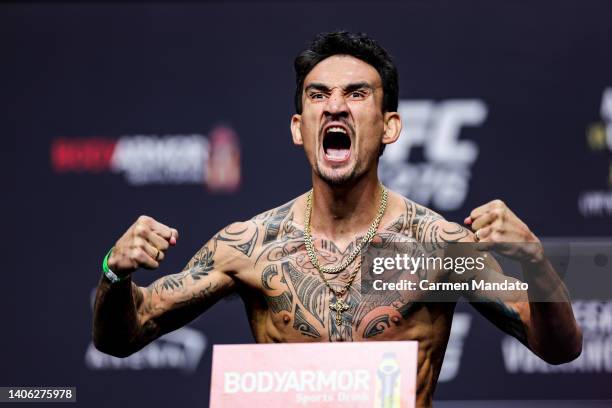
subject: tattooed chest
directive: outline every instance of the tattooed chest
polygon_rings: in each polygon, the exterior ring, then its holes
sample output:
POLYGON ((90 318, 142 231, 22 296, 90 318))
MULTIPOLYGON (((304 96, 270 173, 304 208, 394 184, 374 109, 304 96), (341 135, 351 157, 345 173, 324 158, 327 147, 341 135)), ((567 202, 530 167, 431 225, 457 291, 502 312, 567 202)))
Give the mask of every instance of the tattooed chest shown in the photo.
MULTIPOLYGON (((361 291, 360 273, 340 298, 334 293, 344 288, 358 262, 354 262, 345 270, 336 275, 325 275, 331 290, 309 260, 305 248, 302 229, 293 223, 293 213, 288 205, 259 218, 261 237, 251 240, 258 243, 249 256, 253 261, 254 274, 249 274, 248 285, 254 294, 250 303, 250 313, 256 315, 251 319, 253 330, 260 341, 333 341, 410 339, 410 330, 418 324, 418 319, 413 318, 415 311, 424 308, 417 300, 397 291, 386 291, 375 294, 368 290, 361 291)), ((405 202, 406 208, 396 208, 393 212, 398 213, 381 227, 372 242, 414 242, 418 237, 434 235, 432 224, 436 218, 419 209, 413 203, 405 202)), ((362 237, 346 247, 339 247, 332 241, 315 238, 315 246, 320 263, 324 265, 339 265, 347 258, 362 237)))
MULTIPOLYGON (((283 257, 262 267, 258 274, 261 278, 260 287, 262 309, 259 313, 265 314, 266 325, 254 330, 265 330, 272 341, 288 342, 295 341, 354 341, 370 339, 399 339, 408 325, 406 320, 414 303, 402 299, 398 292, 390 292, 372 299, 361 293, 359 275, 340 299, 333 293, 307 259, 306 251, 296 251, 289 256, 283 257)), ((351 267, 338 275, 326 277, 330 286, 337 292, 345 287, 352 271, 351 267)))

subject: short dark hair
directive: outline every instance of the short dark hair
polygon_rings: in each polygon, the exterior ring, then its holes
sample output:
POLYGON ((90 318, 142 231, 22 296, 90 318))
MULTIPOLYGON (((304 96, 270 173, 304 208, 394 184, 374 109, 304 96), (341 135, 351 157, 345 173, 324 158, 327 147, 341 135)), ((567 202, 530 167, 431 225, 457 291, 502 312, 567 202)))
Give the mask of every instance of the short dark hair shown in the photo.
POLYGON ((374 40, 364 33, 350 33, 346 31, 337 31, 335 32, 321 33, 316 36, 307 49, 303 51, 295 58, 294 65, 296 76, 295 107, 298 114, 302 114, 302 94, 305 77, 321 61, 331 56, 340 54, 352 56, 365 62, 375 68, 381 77, 383 90, 383 101, 382 106, 383 112, 397 112, 399 87, 397 70, 389 53, 374 40))

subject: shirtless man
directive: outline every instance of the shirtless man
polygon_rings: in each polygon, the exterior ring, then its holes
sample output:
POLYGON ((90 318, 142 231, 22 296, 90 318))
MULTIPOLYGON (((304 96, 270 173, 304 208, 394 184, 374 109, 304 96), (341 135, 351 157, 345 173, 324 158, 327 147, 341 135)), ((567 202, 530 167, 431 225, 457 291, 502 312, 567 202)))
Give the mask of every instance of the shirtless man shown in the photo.
MULTIPOLYGON (((386 201, 377 174, 378 159, 386 144, 393 143, 400 136, 401 120, 397 112, 398 88, 396 69, 386 51, 366 36, 339 32, 317 36, 311 47, 296 58, 296 113, 290 121, 294 145, 302 146, 312 169, 311 207, 306 193, 285 204, 243 222, 232 223, 220 231, 195 254, 181 273, 166 276, 145 287, 136 286, 131 277, 138 268, 157 269, 166 257, 167 250, 177 242, 179 232, 147 216, 141 216, 115 244, 106 264, 121 280, 113 282, 104 274, 99 283, 95 306, 93 336, 97 349, 119 357, 130 355, 162 335, 187 324, 224 296, 237 292, 243 300, 256 342, 418 340, 417 405, 429 407, 443 360, 456 302, 412 302, 396 292, 366 300, 360 289, 359 257, 351 256, 373 224, 373 243, 385 240, 435 243, 480 241, 489 248, 519 261, 529 288, 547 290, 551 281, 560 282, 556 273, 544 256, 538 238, 500 199, 474 209, 464 221, 467 228, 447 221, 437 214, 389 190, 386 201), (318 271, 304 242, 310 234, 316 259, 322 268, 347 266, 342 271, 318 271), (518 250, 507 242, 535 243, 529 250, 518 250), (387 204, 377 226, 373 221, 383 208, 387 204), (334 310, 340 301, 347 309, 334 310)), ((513 301, 481 300, 472 304, 499 328, 512 335, 549 363, 557 364, 570 361, 580 355, 582 339, 563 285, 557 285, 562 301, 531 303, 527 291, 513 301)))

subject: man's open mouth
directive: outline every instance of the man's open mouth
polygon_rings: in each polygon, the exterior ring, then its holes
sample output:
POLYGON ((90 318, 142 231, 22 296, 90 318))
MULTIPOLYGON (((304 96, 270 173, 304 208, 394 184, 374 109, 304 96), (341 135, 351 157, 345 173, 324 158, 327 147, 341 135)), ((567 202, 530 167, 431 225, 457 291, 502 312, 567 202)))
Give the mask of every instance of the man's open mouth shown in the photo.
POLYGON ((349 158, 351 150, 351 140, 345 127, 333 125, 327 127, 324 132, 323 139, 323 150, 327 160, 338 162, 346 161, 349 158))

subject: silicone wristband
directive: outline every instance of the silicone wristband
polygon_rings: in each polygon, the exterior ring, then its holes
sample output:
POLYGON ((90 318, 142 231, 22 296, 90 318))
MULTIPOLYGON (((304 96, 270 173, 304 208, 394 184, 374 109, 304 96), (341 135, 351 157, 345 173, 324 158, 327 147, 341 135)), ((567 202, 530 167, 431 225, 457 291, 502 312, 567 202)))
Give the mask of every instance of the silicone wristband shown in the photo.
POLYGON ((111 270, 108 265, 108 260, 114 248, 113 246, 107 253, 104 258, 103 260, 102 267, 104 276, 113 283, 116 283, 125 280, 129 277, 129 275, 122 277, 120 277, 111 270))

